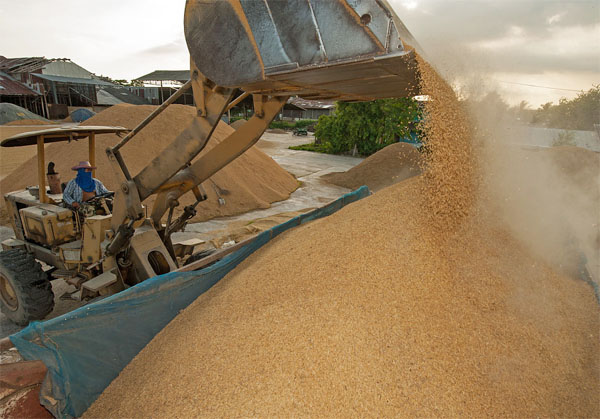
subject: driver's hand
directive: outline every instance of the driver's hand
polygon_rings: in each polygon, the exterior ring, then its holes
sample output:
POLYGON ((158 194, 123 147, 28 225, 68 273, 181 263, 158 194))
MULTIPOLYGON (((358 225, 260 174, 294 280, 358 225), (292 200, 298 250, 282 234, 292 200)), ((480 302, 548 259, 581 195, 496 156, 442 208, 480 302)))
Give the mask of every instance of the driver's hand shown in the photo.
POLYGON ((73 208, 77 209, 80 205, 78 202, 73 202, 72 205, 73 208))

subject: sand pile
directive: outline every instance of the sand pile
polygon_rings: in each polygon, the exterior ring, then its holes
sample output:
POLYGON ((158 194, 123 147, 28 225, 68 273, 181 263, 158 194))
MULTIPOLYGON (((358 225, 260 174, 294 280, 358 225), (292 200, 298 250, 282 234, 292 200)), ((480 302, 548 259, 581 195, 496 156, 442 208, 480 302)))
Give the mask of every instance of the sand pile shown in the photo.
MULTIPOLYGON (((209 199, 197 206, 198 214, 193 220, 200 221, 219 216, 234 215, 254 209, 270 207, 270 203, 288 198, 290 193, 298 186, 294 177, 279 167, 270 157, 253 147, 212 178, 217 186, 228 191, 225 205, 219 205, 215 186, 209 180, 203 184, 209 199)), ((167 146, 190 122, 196 113, 193 107, 181 105, 172 105, 151 123, 122 149, 122 154, 132 174, 136 174, 167 146)), ((46 146, 46 162, 54 161, 63 181, 67 181, 75 175, 70 169, 76 162, 88 159, 88 148, 87 139, 76 143, 54 143, 46 146)), ((85 121, 82 125, 109 125, 133 128, 156 107, 149 105, 133 105, 121 104, 112 107, 85 121)), ((103 150, 117 143, 119 139, 114 135, 98 135, 97 140, 97 178, 101 179, 109 189, 114 190, 117 186, 109 163, 103 150)), ((34 157, 0 182, 0 190, 5 191, 14 190, 38 183, 34 157)), ((205 150, 209 150, 233 131, 229 126, 220 122, 205 150)), ((180 199, 180 208, 193 202, 193 195, 189 193, 180 199)), ((144 202, 151 205, 153 197, 144 202)))
POLYGON ((424 175, 393 185, 330 216, 290 231, 260 249, 179 315, 129 364, 84 416, 89 417, 265 417, 282 416, 473 417, 494 416, 523 417, 543 416, 594 417, 600 416, 599 350, 600 311, 590 286, 558 274, 512 237, 493 212, 476 211, 479 178, 468 120, 446 86, 423 64, 423 89, 435 98, 429 110, 428 143, 432 149, 424 175))
POLYGON ((409 144, 403 143, 397 143, 390 145, 370 156, 358 165, 345 172, 336 172, 324 175, 320 178, 334 184, 351 189, 355 189, 363 185, 367 185, 371 191, 379 191, 379 190, 421 173, 421 163, 422 157, 420 153, 416 148, 409 144))

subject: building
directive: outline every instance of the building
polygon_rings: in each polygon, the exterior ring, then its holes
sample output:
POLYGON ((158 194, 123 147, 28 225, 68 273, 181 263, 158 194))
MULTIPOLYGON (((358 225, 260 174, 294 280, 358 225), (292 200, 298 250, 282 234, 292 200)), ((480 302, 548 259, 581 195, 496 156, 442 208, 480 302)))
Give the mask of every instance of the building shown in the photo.
MULTIPOLYGON (((58 59, 49 59, 42 57, 7 58, 0 55, 0 71, 8 75, 14 80, 42 96, 46 105, 41 115, 53 119, 63 118, 68 115, 69 107, 92 107, 98 104, 97 91, 98 86, 114 86, 114 84, 101 80, 92 73, 66 58, 58 59)), ((40 114, 38 110, 27 107, 31 111, 40 114)))
POLYGON ((138 105, 147 105, 151 103, 150 101, 130 91, 131 87, 116 87, 102 86, 97 91, 98 105, 101 106, 107 107, 123 103, 138 105))
POLYGON ((308 100, 297 97, 294 98, 290 98, 283 110, 283 119, 290 119, 294 120, 299 119, 317 119, 322 115, 331 115, 331 114, 335 108, 335 101, 319 100, 308 100))
POLYGON ((0 71, 0 103, 12 103, 28 110, 38 115, 44 116, 48 115, 48 110, 46 101, 44 96, 21 83, 3 71, 0 71))
MULTIPOLYGON (((190 70, 157 70, 133 80, 143 85, 139 87, 127 87, 131 92, 147 100, 151 103, 157 105, 161 104, 184 84, 190 80, 190 70)), ((193 105, 194 103, 191 90, 182 95, 175 103, 182 104, 193 105)))

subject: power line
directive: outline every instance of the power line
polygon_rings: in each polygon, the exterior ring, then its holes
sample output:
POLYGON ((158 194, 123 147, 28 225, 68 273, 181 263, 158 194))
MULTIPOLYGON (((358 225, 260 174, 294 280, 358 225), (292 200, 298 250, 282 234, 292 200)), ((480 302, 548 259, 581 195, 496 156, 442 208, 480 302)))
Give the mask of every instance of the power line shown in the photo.
POLYGON ((547 89, 554 90, 568 91, 575 92, 581 92, 584 90, 569 89, 552 87, 529 84, 522 83, 497 80, 498 82, 503 83, 517 85, 525 86, 530 87, 547 89))

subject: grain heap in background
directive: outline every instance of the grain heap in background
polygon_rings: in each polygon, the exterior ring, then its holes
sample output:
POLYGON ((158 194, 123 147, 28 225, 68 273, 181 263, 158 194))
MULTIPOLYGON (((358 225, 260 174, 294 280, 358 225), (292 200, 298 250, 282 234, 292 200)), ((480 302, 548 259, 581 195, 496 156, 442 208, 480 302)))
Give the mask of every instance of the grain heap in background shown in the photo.
POLYGON ((83 416, 88 417, 270 417, 279 416, 470 417, 599 416, 599 309, 589 285, 560 275, 533 255, 504 228, 474 211, 477 180, 469 129, 461 111, 444 109, 456 107, 456 98, 423 66, 423 89, 434 98, 427 116, 433 119, 426 141, 432 152, 424 175, 393 185, 330 216, 289 231, 260 249, 180 314, 144 348, 83 416))
MULTIPOLYGON (((208 180, 203 184, 209 199, 197 206, 198 214, 192 221, 200 221, 219 216, 233 215, 259 208, 268 208, 271 202, 287 199, 289 195, 298 186, 295 178, 276 164, 273 160, 254 146, 211 178, 218 187, 208 180), (218 188, 230 191, 225 198, 226 205, 219 205, 217 193, 218 188)), ((136 174, 149 163, 191 122, 195 114, 195 108, 182 105, 171 105, 125 146, 122 150, 123 157, 132 173, 136 174)), ((85 121, 81 126, 96 126, 100 125, 121 126, 132 129, 156 108, 149 105, 140 106, 121 104, 112 107, 85 121)), ((69 169, 81 160, 88 160, 88 143, 86 139, 75 143, 54 143, 46 146, 46 162, 54 161, 64 183, 74 177, 74 172, 69 169)), ((4 193, 37 184, 36 159, 32 157, 0 182, 0 188, 4 193)), ((115 190, 117 183, 113 176, 112 169, 104 151, 107 147, 114 146, 119 140, 117 135, 97 135, 97 172, 96 177, 103 181, 110 190, 115 190)), ((223 123, 219 123, 205 149, 204 153, 229 135, 234 130, 223 123)), ((184 206, 194 202, 193 194, 189 193, 180 198, 179 212, 184 206)), ((144 202, 151 206, 153 201, 152 197, 144 202)))
POLYGON ((48 120, 40 119, 21 119, 19 120, 14 120, 3 125, 7 126, 36 125, 50 125, 54 124, 54 123, 48 120))
POLYGON ((231 127, 235 130, 236 130, 242 127, 247 121, 244 119, 239 119, 230 124, 231 127))
POLYGON ((345 172, 337 172, 331 173, 321 176, 321 178, 333 184, 351 189, 355 189, 363 185, 368 186, 370 190, 374 192, 421 173, 421 163, 422 157, 419 151, 412 145, 405 143, 396 143, 388 146, 368 157, 358 165, 345 172))

